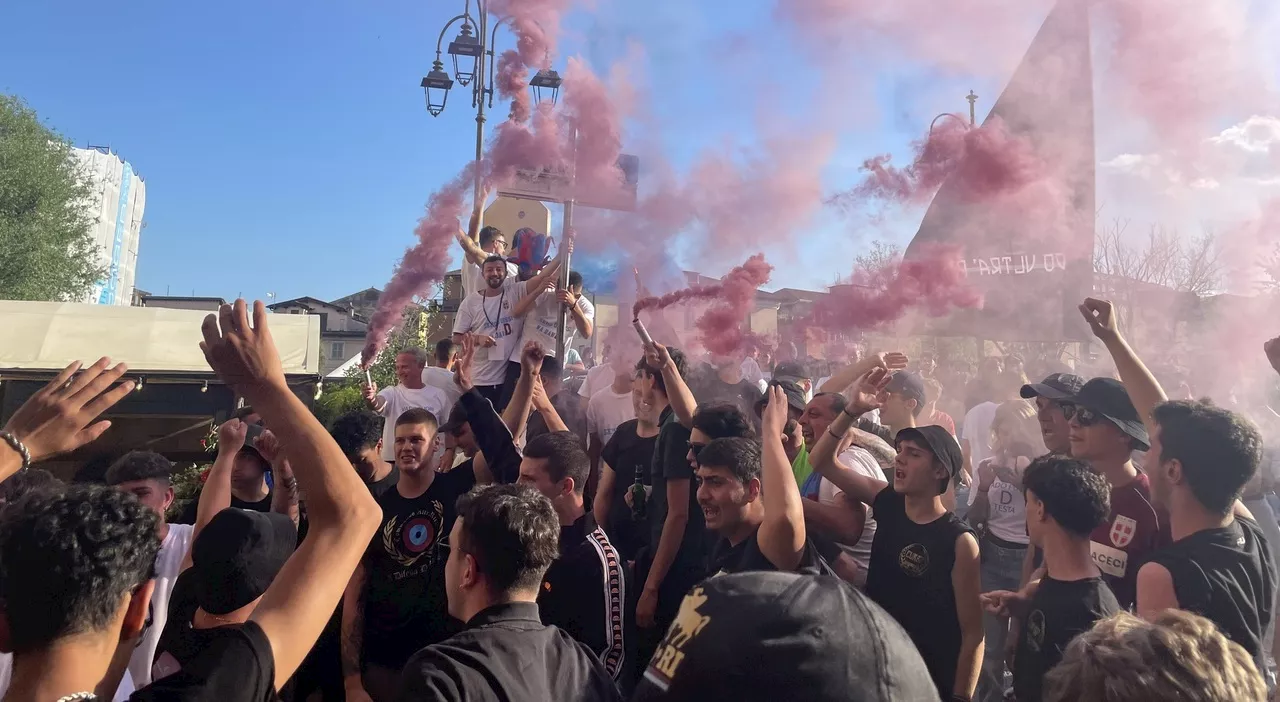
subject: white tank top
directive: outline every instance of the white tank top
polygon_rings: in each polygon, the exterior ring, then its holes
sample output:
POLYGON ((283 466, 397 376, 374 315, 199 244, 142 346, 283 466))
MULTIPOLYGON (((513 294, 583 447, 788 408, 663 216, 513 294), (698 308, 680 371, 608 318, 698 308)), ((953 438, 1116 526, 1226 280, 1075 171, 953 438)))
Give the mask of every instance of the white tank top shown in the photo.
POLYGON ((989 508, 988 529, 992 535, 1004 541, 1021 544, 1027 544, 1029 540, 1026 530, 1025 499, 1020 485, 1014 485, 997 477, 987 492, 989 508))

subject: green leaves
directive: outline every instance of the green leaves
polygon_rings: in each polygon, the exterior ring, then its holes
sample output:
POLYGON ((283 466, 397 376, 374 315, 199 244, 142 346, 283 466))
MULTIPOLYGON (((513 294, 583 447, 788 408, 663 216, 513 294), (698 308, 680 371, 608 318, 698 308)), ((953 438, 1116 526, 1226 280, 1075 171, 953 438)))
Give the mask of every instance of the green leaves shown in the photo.
POLYGON ((80 168, 63 138, 40 123, 35 112, 17 97, 0 94, 0 276, 0 299, 33 300, 80 300, 106 275, 97 258, 97 249, 90 234, 91 221, 82 204, 91 200, 92 190, 80 177, 80 168))

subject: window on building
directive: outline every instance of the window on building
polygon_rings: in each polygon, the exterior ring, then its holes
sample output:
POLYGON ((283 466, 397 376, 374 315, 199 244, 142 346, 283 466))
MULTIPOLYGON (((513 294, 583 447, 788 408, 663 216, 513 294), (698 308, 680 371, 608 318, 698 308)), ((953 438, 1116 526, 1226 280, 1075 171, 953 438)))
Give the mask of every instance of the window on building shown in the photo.
POLYGON ((330 357, 334 360, 341 359, 345 360, 344 351, 344 342, 333 342, 331 345, 331 350, 330 357))

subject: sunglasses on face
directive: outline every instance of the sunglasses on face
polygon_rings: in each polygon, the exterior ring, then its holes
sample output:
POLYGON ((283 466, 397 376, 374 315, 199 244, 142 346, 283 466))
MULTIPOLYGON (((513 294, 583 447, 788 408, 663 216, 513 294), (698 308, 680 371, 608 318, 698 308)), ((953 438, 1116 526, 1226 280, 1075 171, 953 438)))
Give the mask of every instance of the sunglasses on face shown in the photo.
POLYGON ((1087 427, 1092 425, 1099 421, 1100 415, 1089 409, 1074 404, 1064 403, 1062 405, 1063 416, 1069 421, 1074 419, 1080 426, 1087 427))
POLYGON ((696 462, 698 460, 700 452, 705 448, 707 444, 695 443, 691 441, 687 443, 689 450, 696 462))

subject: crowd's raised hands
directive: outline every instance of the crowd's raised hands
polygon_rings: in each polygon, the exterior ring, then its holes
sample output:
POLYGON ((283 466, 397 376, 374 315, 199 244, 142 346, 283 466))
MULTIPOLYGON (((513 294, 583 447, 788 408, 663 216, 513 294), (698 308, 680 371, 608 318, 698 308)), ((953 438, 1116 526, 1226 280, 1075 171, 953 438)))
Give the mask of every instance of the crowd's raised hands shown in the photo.
POLYGON ((112 366, 109 359, 104 357, 82 371, 80 361, 68 365, 55 378, 29 398, 5 424, 3 431, 12 436, 25 450, 24 463, 32 463, 75 450, 101 436, 111 425, 109 420, 95 421, 102 413, 125 397, 135 386, 131 379, 115 385, 129 368, 123 363, 112 366))

